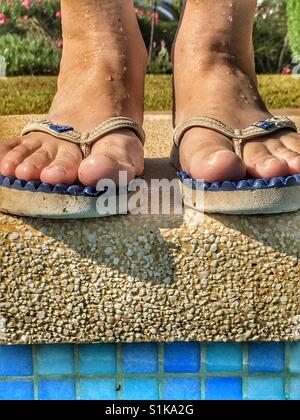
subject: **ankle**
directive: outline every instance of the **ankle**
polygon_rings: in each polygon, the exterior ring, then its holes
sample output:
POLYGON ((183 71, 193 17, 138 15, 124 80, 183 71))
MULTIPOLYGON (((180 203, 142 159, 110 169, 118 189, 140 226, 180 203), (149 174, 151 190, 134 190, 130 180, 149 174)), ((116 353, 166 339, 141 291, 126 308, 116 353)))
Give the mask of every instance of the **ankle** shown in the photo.
POLYGON ((256 77, 254 51, 252 40, 242 49, 235 47, 235 43, 232 43, 228 37, 213 34, 209 34, 200 38, 187 39, 185 35, 177 37, 176 42, 173 48, 174 53, 173 55, 174 67, 183 62, 191 62, 193 67, 197 66, 197 70, 202 71, 207 71, 218 66, 241 69, 240 70, 249 75, 253 82, 256 83, 256 77))

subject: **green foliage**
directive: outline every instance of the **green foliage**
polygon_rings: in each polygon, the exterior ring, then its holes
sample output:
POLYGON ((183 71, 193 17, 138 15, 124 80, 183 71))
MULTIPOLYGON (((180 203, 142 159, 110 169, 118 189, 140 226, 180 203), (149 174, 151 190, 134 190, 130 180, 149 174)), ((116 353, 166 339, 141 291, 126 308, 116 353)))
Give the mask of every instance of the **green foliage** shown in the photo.
POLYGON ((293 78, 292 76, 276 75, 260 75, 259 78, 259 84, 260 92, 264 101, 269 108, 279 109, 282 108, 300 108, 300 79, 293 78))
POLYGON ((57 74, 61 55, 61 48, 58 47, 58 42, 61 37, 61 22, 58 13, 60 9, 60 2, 53 0, 44 0, 41 3, 36 0, 32 0, 27 4, 26 8, 22 1, 1 0, 0 3, 0 12, 5 18, 4 24, 0 25, 0 55, 5 57, 7 64, 7 73, 9 76, 20 75, 40 75, 57 74))
POLYGON ((8 78, 4 80, 0 80, 0 115, 28 114, 43 113, 47 113, 52 102, 56 89, 56 77, 16 77, 14 78, 8 78))
POLYGON ((5 56, 9 76, 20 75, 31 75, 40 74, 38 75, 55 74, 58 72, 60 60, 61 50, 54 44, 48 42, 46 38, 40 35, 36 36, 28 35, 25 37, 15 34, 8 34, 0 36, 0 55, 5 56))
MULTIPOLYGON (((61 24, 59 12, 61 3, 57 0, 31 0, 26 8, 23 1, 16 0, 0 0, 0 54, 4 55, 8 62, 7 70, 9 75, 30 75, 57 74, 61 52, 61 24)), ((284 67, 290 65, 292 60, 292 53, 288 44, 287 8, 289 17, 289 28, 292 51, 295 56, 300 55, 300 0, 259 0, 254 32, 254 40, 258 73, 280 73, 284 67)), ((146 46, 150 44, 151 34, 154 35, 154 43, 153 60, 149 67, 149 72, 157 74, 171 71, 170 63, 160 60, 158 56, 162 39, 170 52, 180 16, 183 0, 175 0, 171 3, 166 0, 157 0, 157 14, 153 14, 154 0, 135 0, 139 22, 146 46), (155 24, 151 33, 151 24, 153 16, 155 17, 155 24)))
POLYGON ((257 71, 259 74, 281 72, 284 66, 291 64, 291 53, 288 44, 287 34, 288 32, 287 26, 286 5, 286 0, 265 0, 260 3, 257 14, 254 29, 254 44, 256 57, 257 71))
MULTIPOLYGON (((16 77, 0 81, 0 115, 33 114, 45 114, 48 112, 56 90, 56 77, 16 77)), ((263 98, 267 105, 272 108, 300 108, 300 81, 290 76, 272 75, 264 75, 259 77, 260 90, 263 98)), ((172 108, 172 83, 171 76, 163 75, 148 75, 146 79, 145 105, 146 111, 170 111, 172 108)))
POLYGON ((287 9, 288 13, 288 21, 290 40, 291 48, 295 58, 298 57, 298 61, 300 62, 300 1, 298 0, 288 0, 288 5, 287 9))
POLYGON ((34 27, 35 25, 32 26, 33 19, 38 25, 38 32, 42 31, 54 40, 61 37, 61 23, 60 18, 56 15, 60 8, 60 2, 56 0, 44 0, 41 2, 34 0, 30 0, 30 7, 26 8, 21 1, 11 0, 0 0, 0 13, 3 13, 6 17, 7 23, 4 25, 0 25, 0 35, 8 33, 17 33, 24 36, 29 32, 35 32, 34 27))

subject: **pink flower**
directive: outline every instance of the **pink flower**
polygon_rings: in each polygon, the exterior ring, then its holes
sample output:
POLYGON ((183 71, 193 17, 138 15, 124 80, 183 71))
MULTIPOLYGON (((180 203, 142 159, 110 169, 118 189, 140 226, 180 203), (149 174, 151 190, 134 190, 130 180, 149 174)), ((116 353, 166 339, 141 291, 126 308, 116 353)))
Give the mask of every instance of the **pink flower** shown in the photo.
POLYGON ((136 11, 137 16, 142 17, 146 16, 145 15, 145 14, 144 10, 137 8, 135 8, 135 13, 136 11))
POLYGON ((20 18, 25 21, 29 19, 29 15, 25 15, 20 18))
POLYGON ((56 13, 56 17, 60 19, 61 19, 62 15, 61 11, 57 11, 56 13))
POLYGON ((28 10, 32 7, 31 2, 30 0, 23 0, 22 3, 23 6, 28 10))
POLYGON ((9 23, 9 19, 5 16, 6 15, 0 12, 0 25, 4 25, 9 23))
POLYGON ((62 48, 63 46, 63 40, 61 39, 59 40, 58 41, 57 39, 56 44, 58 48, 62 48))
POLYGON ((282 71, 282 74, 287 75, 288 75, 292 74, 292 70, 291 67, 287 66, 288 67, 284 67, 282 71))

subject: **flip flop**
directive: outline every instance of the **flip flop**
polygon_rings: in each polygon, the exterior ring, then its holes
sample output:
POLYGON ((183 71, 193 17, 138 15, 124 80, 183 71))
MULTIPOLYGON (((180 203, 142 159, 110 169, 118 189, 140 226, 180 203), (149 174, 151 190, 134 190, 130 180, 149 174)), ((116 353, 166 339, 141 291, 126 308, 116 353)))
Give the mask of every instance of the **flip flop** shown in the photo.
MULTIPOLYGON (((0 174, 0 211, 5 213, 22 216, 65 219, 66 218, 87 218, 109 216, 119 214, 119 209, 117 205, 113 211, 109 212, 101 213, 97 207, 97 201, 107 190, 98 191, 92 187, 86 187, 80 184, 68 185, 61 184, 51 185, 35 181, 26 182, 22 180, 12 177, 6 177, 0 174)), ((46 119, 35 120, 29 123, 22 132, 22 136, 34 132, 40 132, 49 134, 55 138, 76 144, 80 147, 84 158, 90 155, 92 146, 97 141, 106 135, 119 129, 128 129, 133 130, 144 146, 145 138, 145 134, 142 128, 136 122, 129 118, 125 117, 115 117, 103 122, 91 132, 83 133, 76 131, 73 127, 56 124, 46 119)), ((129 200, 131 194, 126 192, 126 197, 129 200)))
POLYGON ((232 141, 233 149, 238 156, 243 159, 243 146, 251 139, 265 136, 280 130, 290 130, 297 132, 296 124, 287 117, 274 117, 262 122, 255 123, 243 130, 231 128, 216 119, 208 117, 196 117, 188 120, 176 127, 174 134, 174 145, 171 157, 172 162, 178 171, 181 192, 185 205, 193 208, 197 207, 196 198, 196 191, 204 191, 204 201, 200 206, 206 213, 240 214, 271 214, 293 212, 300 209, 300 174, 286 177, 277 177, 270 179, 247 179, 236 182, 231 181, 208 183, 195 180, 181 169, 179 161, 179 149, 181 141, 185 133, 192 128, 197 127, 209 129, 222 134, 232 141))

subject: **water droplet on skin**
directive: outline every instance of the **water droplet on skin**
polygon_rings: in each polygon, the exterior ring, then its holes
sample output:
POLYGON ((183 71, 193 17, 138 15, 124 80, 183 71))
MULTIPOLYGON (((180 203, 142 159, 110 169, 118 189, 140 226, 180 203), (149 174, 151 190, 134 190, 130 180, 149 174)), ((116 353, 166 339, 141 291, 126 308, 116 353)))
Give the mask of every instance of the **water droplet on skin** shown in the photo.
POLYGON ((121 33, 124 31, 123 27, 121 27, 119 28, 121 33))
POLYGON ((105 77, 105 80, 108 81, 113 81, 113 77, 110 75, 109 75, 105 77))
POLYGON ((233 22, 233 20, 232 16, 229 16, 228 18, 229 22, 233 22))
POLYGON ((250 84, 248 85, 250 89, 253 89, 253 86, 250 84))

